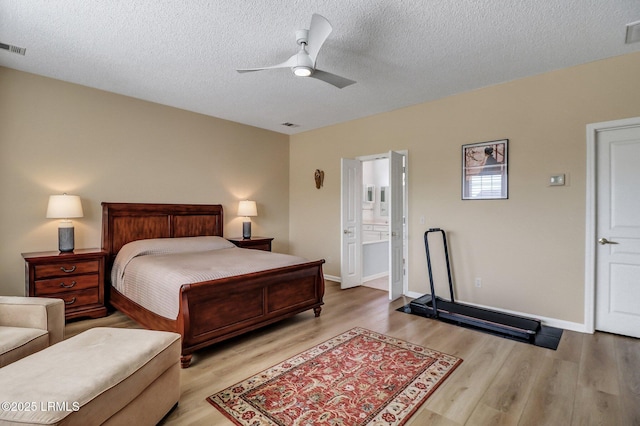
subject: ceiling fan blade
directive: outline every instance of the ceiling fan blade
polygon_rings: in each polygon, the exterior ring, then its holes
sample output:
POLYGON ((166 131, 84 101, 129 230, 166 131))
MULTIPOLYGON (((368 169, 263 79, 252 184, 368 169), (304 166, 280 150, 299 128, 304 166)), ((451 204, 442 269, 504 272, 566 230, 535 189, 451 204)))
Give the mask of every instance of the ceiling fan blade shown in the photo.
POLYGON ((297 65, 298 61, 297 60, 297 53, 296 55, 291 56, 288 60, 282 63, 276 65, 256 68, 240 69, 235 70, 239 73, 242 73, 258 71, 270 69, 285 68, 290 68, 297 65))
POLYGON ((328 20, 319 14, 313 14, 308 34, 308 39, 307 50, 309 55, 314 63, 314 65, 319 51, 322 46, 332 31, 332 27, 328 20))
POLYGON ((310 77, 318 79, 330 84, 336 87, 341 89, 357 82, 328 72, 316 69, 310 77))

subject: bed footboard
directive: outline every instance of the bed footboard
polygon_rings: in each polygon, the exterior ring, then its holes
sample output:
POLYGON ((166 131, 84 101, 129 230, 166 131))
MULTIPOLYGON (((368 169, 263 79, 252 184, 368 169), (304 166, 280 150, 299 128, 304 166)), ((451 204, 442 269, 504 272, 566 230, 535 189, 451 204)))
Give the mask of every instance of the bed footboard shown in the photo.
POLYGON ((182 366, 188 367, 193 352, 209 345, 247 332, 295 315, 306 310, 313 309, 316 317, 320 315, 324 292, 324 281, 322 271, 323 260, 317 261, 238 276, 186 285, 182 286, 181 292, 182 344, 182 366))

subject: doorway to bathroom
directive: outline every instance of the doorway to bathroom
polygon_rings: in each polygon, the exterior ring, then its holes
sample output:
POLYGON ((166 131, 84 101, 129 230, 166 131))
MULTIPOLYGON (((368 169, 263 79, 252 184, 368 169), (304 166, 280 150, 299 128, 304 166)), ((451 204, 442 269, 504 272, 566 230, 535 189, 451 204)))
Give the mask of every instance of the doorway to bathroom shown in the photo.
POLYGON ((342 158, 341 230, 341 288, 347 288, 363 285, 389 291, 389 300, 395 300, 407 291, 407 216, 407 151, 391 151, 383 154, 358 157, 354 159, 342 158))

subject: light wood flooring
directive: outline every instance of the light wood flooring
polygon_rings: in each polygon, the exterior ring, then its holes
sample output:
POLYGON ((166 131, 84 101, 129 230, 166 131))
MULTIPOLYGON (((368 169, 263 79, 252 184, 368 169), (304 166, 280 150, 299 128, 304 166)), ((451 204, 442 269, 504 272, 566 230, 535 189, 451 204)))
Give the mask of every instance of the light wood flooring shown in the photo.
POLYGON ((373 280, 365 282, 362 285, 366 287, 372 288, 385 291, 388 291, 389 285, 389 277, 388 275, 383 277, 377 278, 373 280))
MULTIPOLYGON (((338 284, 327 281, 324 307, 320 318, 314 318, 313 312, 306 312, 277 324, 198 352, 194 356, 191 367, 181 371, 181 396, 179 404, 161 424, 168 425, 232 425, 229 421, 204 399, 210 395, 323 341, 356 326, 366 328, 460 357, 465 360, 406 424, 415 426, 430 425, 551 425, 555 426, 580 425, 640 426, 640 340, 598 332, 593 335, 565 331, 557 351, 521 343, 395 311, 411 300, 402 298, 390 304, 386 292, 364 287, 341 291, 338 284)), ((137 327, 135 323, 120 313, 116 312, 105 318, 72 322, 66 326, 67 338, 94 326, 137 327)))

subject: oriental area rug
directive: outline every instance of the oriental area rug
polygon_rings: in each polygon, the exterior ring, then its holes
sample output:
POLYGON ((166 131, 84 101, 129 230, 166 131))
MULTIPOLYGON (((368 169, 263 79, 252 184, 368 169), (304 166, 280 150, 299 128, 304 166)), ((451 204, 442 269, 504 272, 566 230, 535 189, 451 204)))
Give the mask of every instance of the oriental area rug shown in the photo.
POLYGON ((460 363, 462 359, 362 328, 354 328, 215 394, 206 399, 236 424, 245 426, 300 425, 342 425, 346 426, 375 425, 403 425, 460 363))

